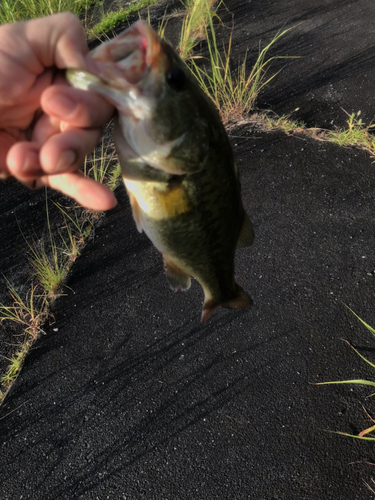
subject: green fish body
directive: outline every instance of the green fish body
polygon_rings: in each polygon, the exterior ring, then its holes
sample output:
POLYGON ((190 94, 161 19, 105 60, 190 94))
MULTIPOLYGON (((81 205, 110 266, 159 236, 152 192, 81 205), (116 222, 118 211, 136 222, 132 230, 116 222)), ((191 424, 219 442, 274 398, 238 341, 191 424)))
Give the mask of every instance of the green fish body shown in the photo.
POLYGON ((92 56, 98 68, 96 75, 76 70, 68 70, 67 77, 75 87, 97 91, 116 106, 118 112, 115 120, 114 139, 135 222, 139 231, 143 230, 163 256, 166 275, 173 290, 190 288, 190 277, 196 278, 204 290, 205 298, 202 314, 202 323, 206 321, 218 305, 233 309, 246 309, 252 301, 234 280, 234 259, 236 248, 251 245, 253 238, 253 229, 242 205, 238 175, 228 137, 214 104, 204 93, 174 50, 142 20, 117 37, 94 50, 92 56))

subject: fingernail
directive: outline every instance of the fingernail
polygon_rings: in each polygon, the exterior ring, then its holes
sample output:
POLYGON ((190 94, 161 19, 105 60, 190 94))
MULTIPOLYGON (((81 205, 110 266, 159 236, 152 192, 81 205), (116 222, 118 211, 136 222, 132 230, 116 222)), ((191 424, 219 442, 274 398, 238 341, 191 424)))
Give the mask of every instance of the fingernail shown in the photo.
POLYGON ((8 173, 4 171, 2 173, 0 170, 0 180, 5 180, 9 178, 10 177, 9 173, 8 173))
POLYGON ((21 169, 22 173, 27 173, 29 174, 39 172, 40 170, 39 156, 39 152, 35 151, 28 151, 26 156, 25 161, 21 169))
POLYGON ((72 150, 66 150, 61 153, 58 161, 53 171, 54 174, 61 173, 67 171, 76 161, 77 157, 76 153, 72 150))

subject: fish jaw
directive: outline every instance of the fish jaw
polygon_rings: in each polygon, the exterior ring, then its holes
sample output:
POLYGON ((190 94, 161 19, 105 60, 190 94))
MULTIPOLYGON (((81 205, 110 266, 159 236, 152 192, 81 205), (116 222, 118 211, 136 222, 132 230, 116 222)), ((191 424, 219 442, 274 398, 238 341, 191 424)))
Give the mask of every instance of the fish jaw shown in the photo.
POLYGON ((132 116, 133 119, 139 120, 150 119, 160 88, 158 74, 163 71, 163 60, 159 36, 143 21, 139 21, 114 39, 102 44, 92 51, 90 55, 94 62, 94 74, 82 70, 68 69, 66 75, 69 82, 77 88, 84 90, 93 90, 100 94, 116 107, 120 114, 132 116))
MULTIPOLYGON (((95 74, 83 70, 71 69, 67 70, 66 77, 73 86, 82 90, 91 90, 101 95, 118 110, 117 129, 121 132, 115 136, 115 143, 126 142, 130 147, 147 165, 172 175, 181 175, 188 173, 181 167, 181 162, 171 161, 170 156, 172 151, 180 146, 185 140, 185 136, 183 132, 177 137, 170 139, 155 132, 155 119, 158 115, 157 104, 159 97, 163 90, 165 68, 168 64, 168 60, 163 52, 159 36, 143 21, 139 21, 114 39, 102 44, 90 53, 95 65, 95 74)), ((123 172, 126 178, 126 167, 123 172)))
POLYGON ((124 116, 128 116, 131 120, 137 122, 141 120, 150 120, 153 112, 153 102, 148 98, 144 98, 140 90, 136 85, 129 83, 124 80, 121 88, 112 85, 98 76, 85 70, 71 69, 66 70, 66 78, 72 86, 78 89, 86 91, 93 91, 99 94, 117 109, 120 114, 124 116))

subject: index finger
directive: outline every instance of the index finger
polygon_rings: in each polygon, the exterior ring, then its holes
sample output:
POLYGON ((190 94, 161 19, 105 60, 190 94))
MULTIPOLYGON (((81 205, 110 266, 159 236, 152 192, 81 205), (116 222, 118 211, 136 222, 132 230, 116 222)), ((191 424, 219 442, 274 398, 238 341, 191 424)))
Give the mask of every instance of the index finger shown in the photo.
POLYGON ((93 128, 100 127, 109 122, 114 113, 114 107, 97 94, 93 92, 88 92, 76 89, 66 84, 55 84, 46 89, 43 93, 41 99, 41 105, 44 112, 74 127, 93 128))
POLYGON ((88 49, 85 36, 80 22, 78 18, 72 14, 66 12, 58 14, 26 22, 25 27, 25 32, 27 41, 43 67, 48 67, 55 66, 61 69, 72 67, 79 68, 86 68, 84 55, 88 53, 88 49))

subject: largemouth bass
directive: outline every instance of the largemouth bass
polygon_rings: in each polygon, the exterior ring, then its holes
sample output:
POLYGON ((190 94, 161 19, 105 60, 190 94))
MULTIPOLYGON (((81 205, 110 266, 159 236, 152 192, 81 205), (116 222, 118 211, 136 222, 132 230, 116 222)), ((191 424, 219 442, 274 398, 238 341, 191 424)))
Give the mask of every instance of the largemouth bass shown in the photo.
POLYGON ((244 210, 241 200, 239 180, 231 146, 215 106, 201 89, 189 70, 170 45, 159 38, 146 22, 139 21, 112 40, 101 45, 90 53, 98 68, 95 75, 85 71, 67 70, 67 79, 77 88, 94 91, 100 94, 117 108, 114 131, 114 140, 134 218, 138 231, 144 231, 162 255, 167 278, 173 290, 188 290, 193 276, 203 288, 205 296, 201 322, 206 322, 217 306, 233 309, 246 309, 252 301, 234 279, 234 260, 236 248, 251 245, 253 238, 252 225, 244 210))

